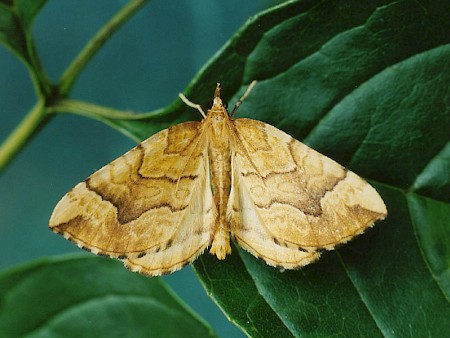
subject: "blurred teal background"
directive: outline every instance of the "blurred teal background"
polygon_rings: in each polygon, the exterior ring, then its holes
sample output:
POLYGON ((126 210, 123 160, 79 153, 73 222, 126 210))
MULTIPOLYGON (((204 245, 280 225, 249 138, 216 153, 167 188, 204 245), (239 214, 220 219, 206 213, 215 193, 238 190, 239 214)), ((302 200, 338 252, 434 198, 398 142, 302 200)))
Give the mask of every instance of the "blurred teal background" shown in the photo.
MULTIPOLYGON (((116 108, 142 112, 160 108, 170 103, 205 63, 249 17, 276 2, 249 0, 245 1, 233 0, 222 1, 200 0, 161 0, 151 2, 125 25, 106 45, 88 66, 76 84, 71 97, 116 108)), ((65 192, 99 168, 119 156, 133 146, 134 142, 116 131, 98 122, 77 116, 63 114, 56 117, 31 141, 0 177, 0 268, 4 269, 40 257, 80 251, 72 244, 49 231, 46 225, 52 209, 65 192)), ((44 67, 54 82, 65 68, 94 33, 128 1, 108 0, 60 0, 48 2, 36 20, 33 32, 44 67)), ((11 52, 0 46, 0 140, 4 139, 35 103, 34 91, 25 68, 11 52)), ((230 323, 207 296, 189 267, 165 278, 182 299, 210 323, 221 337, 244 337, 242 333, 230 323)))

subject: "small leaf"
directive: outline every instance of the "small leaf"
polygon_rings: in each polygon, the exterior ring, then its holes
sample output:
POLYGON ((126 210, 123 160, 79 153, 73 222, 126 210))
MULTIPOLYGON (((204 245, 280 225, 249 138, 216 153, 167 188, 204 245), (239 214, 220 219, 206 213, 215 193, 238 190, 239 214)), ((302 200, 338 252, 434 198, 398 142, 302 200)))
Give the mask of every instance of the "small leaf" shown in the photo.
POLYGON ((211 329, 204 321, 197 317, 175 296, 160 278, 148 278, 126 271, 120 262, 90 255, 73 255, 68 257, 42 260, 0 273, 0 336, 7 337, 142 337, 215 337, 211 329))
POLYGON ((19 19, 11 7, 6 6, 0 3, 0 41, 9 48, 20 56, 24 60, 28 60, 26 41, 25 33, 19 19))
POLYGON ((17 14, 20 18, 26 30, 30 30, 34 19, 47 2, 47 0, 14 0, 14 6, 16 10, 17 14))
POLYGON ((21 59, 31 65, 33 62, 30 54, 31 42, 31 26, 34 19, 42 7, 46 4, 47 0, 18 0, 14 1, 2 0, 0 3, 0 42, 4 44, 21 57, 21 59))

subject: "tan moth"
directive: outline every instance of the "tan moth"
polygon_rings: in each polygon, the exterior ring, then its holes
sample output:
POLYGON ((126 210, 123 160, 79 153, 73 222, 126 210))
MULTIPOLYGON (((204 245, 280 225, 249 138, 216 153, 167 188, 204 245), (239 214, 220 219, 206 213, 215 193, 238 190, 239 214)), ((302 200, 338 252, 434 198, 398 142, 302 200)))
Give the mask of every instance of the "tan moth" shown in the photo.
POLYGON ((201 122, 188 122, 175 125, 152 136, 125 154, 96 172, 68 192, 55 207, 49 223, 51 230, 62 235, 84 249, 94 253, 122 260, 128 269, 152 276, 161 275, 175 271, 192 262, 207 248, 221 260, 231 253, 230 240, 231 236, 243 248, 270 265, 285 269, 296 269, 317 260, 321 249, 331 250, 338 244, 346 242, 388 215, 385 204, 375 189, 357 175, 269 124, 245 118, 233 119, 234 113, 256 82, 252 82, 230 116, 220 99, 220 84, 216 88, 212 107, 206 115, 201 108, 180 95, 187 104, 198 109, 204 118, 201 122))

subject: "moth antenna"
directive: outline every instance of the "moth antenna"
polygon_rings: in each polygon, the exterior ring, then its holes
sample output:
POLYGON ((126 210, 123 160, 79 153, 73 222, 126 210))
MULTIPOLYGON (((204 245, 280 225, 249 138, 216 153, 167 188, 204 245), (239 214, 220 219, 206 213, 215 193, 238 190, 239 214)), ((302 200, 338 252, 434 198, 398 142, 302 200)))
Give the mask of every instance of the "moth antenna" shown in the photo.
POLYGON ((188 106, 196 109, 200 112, 204 119, 205 117, 206 119, 206 115, 199 104, 196 104, 192 102, 188 99, 181 93, 179 93, 179 96, 182 101, 188 106))
POLYGON ((255 79, 254 81, 252 81, 243 95, 236 103, 234 108, 233 109, 232 114, 231 112, 230 117, 233 117, 235 113, 242 103, 246 98, 249 94, 257 82, 255 79))

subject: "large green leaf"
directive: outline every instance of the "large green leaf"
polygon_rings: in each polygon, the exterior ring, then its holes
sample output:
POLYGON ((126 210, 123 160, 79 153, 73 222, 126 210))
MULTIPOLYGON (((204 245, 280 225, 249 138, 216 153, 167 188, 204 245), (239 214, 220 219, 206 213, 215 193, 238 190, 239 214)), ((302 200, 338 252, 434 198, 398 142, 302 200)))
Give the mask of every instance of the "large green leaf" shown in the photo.
POLYGON ((298 271, 280 273, 241 251, 234 261, 242 260, 245 271, 236 272, 227 263, 217 262, 211 257, 203 257, 195 266, 201 280, 217 302, 245 331, 257 335, 278 326, 279 320, 290 333, 297 336, 424 336, 445 337, 450 326, 449 281, 450 224, 448 158, 450 119, 449 105, 450 61, 449 29, 450 15, 445 2, 420 3, 412 1, 398 1, 389 3, 347 2, 297 2, 288 4, 257 18, 245 28, 216 61, 212 62, 199 78, 204 81, 216 71, 219 78, 225 69, 233 68, 226 80, 232 89, 234 83, 248 83, 252 78, 260 81, 238 114, 270 122, 374 182, 388 205, 389 217, 373 230, 334 253, 325 253, 319 263, 298 271), (246 53, 245 63, 227 66, 224 62, 246 36, 257 36, 261 26, 267 29, 246 53), (272 16, 284 18, 270 27, 265 26, 272 16), (256 321, 258 310, 266 315, 267 321, 256 321), (251 300, 239 303, 243 293, 251 300), (287 10, 292 15, 287 20, 284 16, 287 10), (272 322, 275 313, 279 319, 272 322))
MULTIPOLYGON (((371 181, 386 201, 389 213, 388 218, 363 235, 334 252, 325 253, 319 262, 302 270, 281 272, 266 265, 236 247, 232 256, 222 262, 206 254, 193 265, 208 292, 232 321, 252 336, 281 336, 404 337, 447 337, 450 324, 450 254, 450 212, 449 140, 450 120, 448 84, 450 80, 450 14, 447 1, 360 1, 312 1, 290 1, 251 19, 204 68, 185 91, 189 98, 204 105, 210 100, 216 82, 221 82, 225 99, 236 99, 253 79, 260 80, 237 114, 271 123, 371 181)), ((199 119, 199 113, 177 101, 170 106, 142 119, 99 118, 136 138, 144 138, 167 125, 188 119, 199 119)))
POLYGON ((165 285, 159 277, 151 279, 135 274, 129 273, 119 262, 83 254, 54 259, 41 260, 0 274, 0 337, 9 337, 109 337, 216 337, 210 327, 186 307, 165 285))

